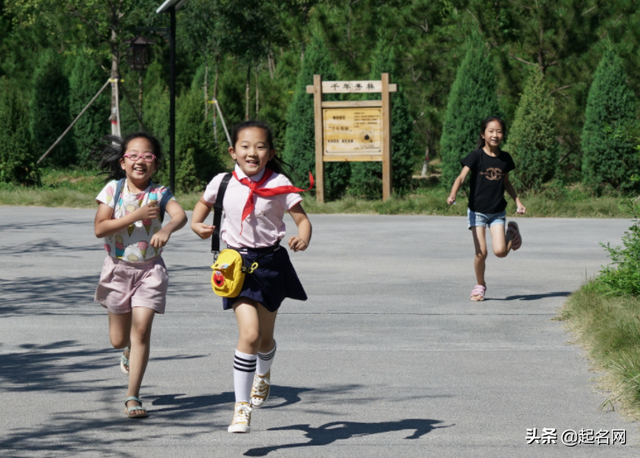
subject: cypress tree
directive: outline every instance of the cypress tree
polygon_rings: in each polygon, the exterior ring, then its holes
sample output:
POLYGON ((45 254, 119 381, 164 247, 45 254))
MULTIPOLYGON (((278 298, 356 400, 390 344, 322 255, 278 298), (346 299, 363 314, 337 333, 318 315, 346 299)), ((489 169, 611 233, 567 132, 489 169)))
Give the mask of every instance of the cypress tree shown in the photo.
POLYGON ((537 68, 532 70, 516 111, 514 120, 509 137, 508 146, 504 148, 510 152, 516 164, 516 168, 512 174, 517 191, 541 189, 542 183, 549 181, 553 178, 557 167, 559 148, 553 120, 555 111, 554 102, 552 98, 548 96, 541 71, 537 68))
MULTIPOLYGON (((205 122, 203 112, 203 93, 201 87, 197 84, 193 84, 191 89, 182 94, 178 99, 176 105, 177 110, 176 123, 176 188, 180 191, 199 191, 216 174, 223 171, 223 164, 215 147, 213 135, 210 124, 205 122)), ((168 174, 168 160, 164 171, 168 174)))
POLYGON ((4 78, 0 78, 0 124, 2 128, 0 132, 0 182, 12 182, 18 184, 38 185, 40 180, 38 168, 36 164, 37 158, 32 147, 27 110, 25 104, 20 98, 18 89, 4 78))
MULTIPOLYGON (((311 171, 315 176, 315 142, 314 101, 312 95, 306 93, 306 85, 313 85, 313 75, 318 74, 322 75, 323 80, 338 80, 337 75, 328 54, 328 50, 320 37, 314 35, 305 53, 301 69, 298 75, 293 99, 287 110, 287 125, 283 158, 301 177, 292 176, 300 187, 308 187, 308 179, 306 171, 311 171)), ((327 200, 339 198, 345 191, 350 173, 350 163, 343 163, 327 162, 325 166, 325 193, 327 200)), ((326 100, 338 100, 334 94, 324 96, 326 100)))
MULTIPOLYGON (((392 162, 392 183, 394 192, 402 194, 409 190, 412 184, 412 176, 416 147, 413 130, 413 120, 409 112, 408 100, 401 85, 397 92, 391 95, 392 112, 391 116, 392 132, 391 158, 392 162)), ((349 185, 351 193, 379 199, 382 194, 382 162, 353 162, 349 185)), ((381 39, 378 43, 374 53, 370 76, 370 80, 379 80, 382 73, 389 73, 391 80, 395 82, 395 56, 393 50, 381 39)), ((381 94, 367 94, 367 99, 381 99, 381 94)))
POLYGON ((611 49, 607 49, 595 72, 594 79, 589 91, 585 116, 586 118, 581 138, 583 154, 582 168, 583 182, 589 186, 611 185, 612 187, 624 189, 633 186, 630 177, 640 169, 633 143, 624 135, 616 135, 616 133, 625 132, 632 127, 636 117, 637 101, 633 91, 627 84, 627 79, 620 57, 611 49))
POLYGON ((448 99, 441 140, 442 168, 442 183, 449 188, 462 169, 459 160, 475 149, 482 121, 488 117, 500 113, 496 92, 496 79, 492 63, 485 51, 485 46, 477 34, 473 34, 467 43, 467 51, 465 57, 460 65, 448 99))
MULTIPOLYGON (((30 127, 34 150, 39 156, 45 153, 68 127, 72 121, 69 103, 69 82, 62 70, 62 66, 59 58, 53 50, 48 49, 41 54, 38 66, 34 72, 32 96, 29 109, 30 127)), ((66 167, 76 163, 76 146, 73 132, 69 132, 62 140, 49 154, 42 163, 47 166, 66 167)))
MULTIPOLYGON (((78 152, 78 164, 84 166, 90 163, 90 153, 95 141, 105 135, 110 134, 109 117, 109 110, 110 104, 108 87, 93 103, 74 126, 73 130, 78 152)), ((69 80, 70 90, 70 106, 72 116, 77 116, 106 82, 107 74, 100 70, 94 61, 84 53, 80 53, 76 58, 69 80)))

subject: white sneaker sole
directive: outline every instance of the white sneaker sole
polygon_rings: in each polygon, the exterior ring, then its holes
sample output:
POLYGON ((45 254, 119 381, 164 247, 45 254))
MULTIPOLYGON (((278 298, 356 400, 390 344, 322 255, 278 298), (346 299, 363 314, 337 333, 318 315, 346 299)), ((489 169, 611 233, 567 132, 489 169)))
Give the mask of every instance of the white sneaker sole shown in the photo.
POLYGON ((228 429, 228 432, 233 433, 249 433, 250 431, 250 427, 246 425, 243 425, 240 424, 236 425, 230 425, 228 429))

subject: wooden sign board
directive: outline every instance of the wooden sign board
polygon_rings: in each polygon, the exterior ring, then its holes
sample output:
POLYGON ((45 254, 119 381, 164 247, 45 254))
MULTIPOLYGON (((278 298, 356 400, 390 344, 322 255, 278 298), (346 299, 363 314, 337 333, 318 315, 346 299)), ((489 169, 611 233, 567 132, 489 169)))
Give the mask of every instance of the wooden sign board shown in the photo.
POLYGON ((324 161, 352 161, 369 160, 382 161, 383 131, 382 108, 360 107, 362 108, 323 108, 323 121, 324 161))
POLYGON ((322 81, 321 75, 314 75, 314 84, 306 88, 307 92, 314 95, 315 138, 316 154, 316 195, 318 203, 324 202, 324 162, 365 161, 382 161, 383 200, 387 200, 391 194, 391 117, 390 92, 397 92, 397 85, 389 83, 389 74, 383 73, 380 81, 322 81), (382 95, 381 100, 357 101, 322 101, 322 95, 328 93, 377 93, 382 95))

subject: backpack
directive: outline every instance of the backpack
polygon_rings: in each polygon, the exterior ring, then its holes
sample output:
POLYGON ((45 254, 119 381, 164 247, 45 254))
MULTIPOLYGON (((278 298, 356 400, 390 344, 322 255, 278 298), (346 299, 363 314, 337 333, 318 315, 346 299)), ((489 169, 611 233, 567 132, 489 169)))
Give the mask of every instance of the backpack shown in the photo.
MULTIPOLYGON (((168 188, 163 195, 159 203, 160 212, 159 213, 159 219, 161 223, 163 223, 166 207, 168 203, 173 196, 172 192, 168 188)), ((117 182, 116 189, 114 195, 114 212, 124 185, 126 178, 122 178, 117 182)), ((150 182, 151 186, 156 185, 152 182, 150 182)))

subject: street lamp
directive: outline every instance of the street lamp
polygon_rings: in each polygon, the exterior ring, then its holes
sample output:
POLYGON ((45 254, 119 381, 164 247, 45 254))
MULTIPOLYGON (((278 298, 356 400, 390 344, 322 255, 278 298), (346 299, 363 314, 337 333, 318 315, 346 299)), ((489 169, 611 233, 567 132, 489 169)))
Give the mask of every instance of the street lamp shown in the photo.
POLYGON ((139 122, 139 129, 143 131, 143 81, 142 77, 143 73, 149 66, 151 59, 151 46, 155 43, 141 36, 138 36, 126 42, 129 44, 129 50, 127 58, 128 63, 132 71, 138 72, 138 81, 139 91, 138 96, 139 112, 138 116, 139 122))

